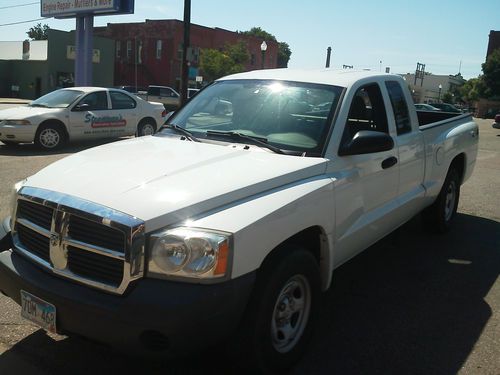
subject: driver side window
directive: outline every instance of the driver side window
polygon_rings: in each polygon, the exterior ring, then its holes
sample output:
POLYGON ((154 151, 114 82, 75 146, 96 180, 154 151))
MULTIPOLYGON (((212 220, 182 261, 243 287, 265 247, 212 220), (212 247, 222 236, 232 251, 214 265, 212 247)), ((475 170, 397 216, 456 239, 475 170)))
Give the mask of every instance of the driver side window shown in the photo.
POLYGON ((108 108, 108 102, 107 95, 105 91, 101 91, 97 92, 91 93, 86 96, 80 101, 79 106, 85 104, 89 105, 88 110, 107 110, 108 108))
POLYGON ((386 113, 383 98, 378 84, 374 83, 362 87, 357 91, 353 98, 350 108, 349 113, 344 132, 343 141, 348 142, 354 137, 357 132, 364 130, 368 130, 380 132, 389 133, 386 113))

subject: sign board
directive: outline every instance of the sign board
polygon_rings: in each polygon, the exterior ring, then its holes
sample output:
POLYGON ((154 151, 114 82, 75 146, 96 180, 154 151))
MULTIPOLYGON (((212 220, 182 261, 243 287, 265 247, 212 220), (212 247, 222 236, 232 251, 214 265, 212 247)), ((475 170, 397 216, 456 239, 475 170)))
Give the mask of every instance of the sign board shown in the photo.
MULTIPOLYGON (((76 56, 76 50, 75 46, 69 45, 67 47, 67 56, 66 54, 67 59, 74 60, 75 60, 76 56)), ((93 49, 92 60, 93 63, 100 63, 100 50, 96 49, 93 49)))
POLYGON ((41 0, 41 16, 44 17, 69 18, 87 15, 108 15, 130 13, 134 13, 134 0, 41 0))

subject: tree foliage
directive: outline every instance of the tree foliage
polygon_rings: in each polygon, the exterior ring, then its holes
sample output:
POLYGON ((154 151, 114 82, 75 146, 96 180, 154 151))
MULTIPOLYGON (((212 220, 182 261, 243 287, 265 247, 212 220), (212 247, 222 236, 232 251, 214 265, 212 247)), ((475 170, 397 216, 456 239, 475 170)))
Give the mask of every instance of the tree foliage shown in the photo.
POLYGON ((241 40, 234 44, 227 44, 222 52, 215 49, 203 49, 201 52, 200 63, 200 67, 203 72, 204 76, 207 81, 212 81, 223 76, 244 71, 244 65, 249 61, 250 57, 246 43, 241 40))
POLYGON ((49 27, 47 24, 41 25, 41 23, 36 24, 38 25, 32 27, 26 32, 31 40, 47 40, 48 38, 48 33, 49 27))
POLYGON ((500 97, 500 48, 493 51, 487 59, 485 63, 482 64, 483 78, 485 89, 484 93, 486 97, 500 97))
POLYGON ((469 102, 478 100, 480 97, 484 96, 485 90, 485 86, 483 76, 478 76, 480 77, 470 79, 463 84, 458 90, 458 95, 461 100, 469 102))
POLYGON ((278 42, 275 36, 271 34, 259 27, 254 27, 247 31, 240 32, 242 35, 253 36, 257 38, 269 41, 273 41, 278 43, 278 49, 277 66, 280 68, 286 68, 290 59, 292 53, 289 45, 285 42, 278 42))

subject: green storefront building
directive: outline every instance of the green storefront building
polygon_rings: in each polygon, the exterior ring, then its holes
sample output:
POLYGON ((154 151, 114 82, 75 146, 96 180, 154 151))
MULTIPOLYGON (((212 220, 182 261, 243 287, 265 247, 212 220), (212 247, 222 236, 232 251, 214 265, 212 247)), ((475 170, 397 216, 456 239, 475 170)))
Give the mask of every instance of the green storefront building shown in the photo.
MULTIPOLYGON (((0 97, 17 97, 27 99, 33 99, 59 88, 74 86, 75 44, 75 33, 56 30, 48 30, 48 40, 31 42, 0 42, 0 97)), ((93 67, 93 86, 113 87, 114 65, 114 40, 94 36, 93 67)))

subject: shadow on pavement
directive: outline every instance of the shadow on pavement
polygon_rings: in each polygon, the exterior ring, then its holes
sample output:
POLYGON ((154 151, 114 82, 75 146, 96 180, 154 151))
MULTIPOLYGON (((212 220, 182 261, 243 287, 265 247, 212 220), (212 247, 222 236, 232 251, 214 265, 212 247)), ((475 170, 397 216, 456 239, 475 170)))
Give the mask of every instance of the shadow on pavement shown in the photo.
POLYGON ((72 142, 57 150, 43 150, 33 144, 6 145, 0 142, 0 156, 18 156, 22 157, 27 156, 33 156, 56 155, 74 153, 105 144, 129 138, 127 137, 123 137, 121 138, 115 138, 94 140, 78 141, 72 142))
MULTIPOLYGON (((419 216, 334 272, 333 286, 325 295, 323 308, 315 336, 304 359, 293 369, 292 374, 454 374, 458 372, 473 348, 492 313, 484 298, 499 275, 500 267, 500 222, 460 213, 451 232, 443 236, 432 236, 423 232, 419 216)), ((236 374, 221 351, 213 350, 198 356, 166 362, 156 362, 116 354, 109 349, 78 338, 68 338, 57 341, 39 330, 18 343, 0 356, 0 373, 23 373, 19 357, 41 371, 32 374, 142 373, 183 374, 236 374)))

